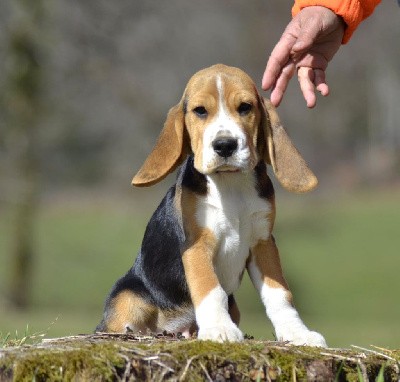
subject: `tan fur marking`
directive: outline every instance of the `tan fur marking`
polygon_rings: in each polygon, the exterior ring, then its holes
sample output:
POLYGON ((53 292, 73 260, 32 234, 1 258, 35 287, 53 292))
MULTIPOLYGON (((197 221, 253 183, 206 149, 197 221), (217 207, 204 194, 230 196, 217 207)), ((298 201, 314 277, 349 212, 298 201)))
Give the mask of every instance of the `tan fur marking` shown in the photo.
POLYGON ((251 252, 258 268, 263 278, 263 282, 272 288, 283 288, 289 291, 288 285, 284 277, 280 261, 278 249, 272 236, 266 241, 260 241, 256 246, 252 248, 251 252))
POLYGON ((203 165, 202 161, 203 143, 203 135, 206 128, 218 115, 219 105, 219 96, 215 76, 199 76, 196 73, 189 82, 185 91, 185 97, 187 101, 187 112, 185 116, 185 122, 187 131, 190 138, 190 142, 192 151, 195 155, 195 168, 200 171, 203 165), (192 111, 197 107, 202 106, 206 109, 208 114, 206 118, 200 118, 192 111))
POLYGON ((203 234, 199 238, 194 245, 189 248, 183 255, 183 264, 193 303, 196 308, 206 296, 219 284, 218 279, 215 273, 212 261, 212 255, 209 250, 210 246, 215 240, 211 231, 205 229, 203 234))
POLYGON ((182 189, 182 196, 183 220, 188 243, 188 247, 183 254, 183 264, 193 303, 196 308, 212 289, 213 290, 219 283, 217 276, 214 270, 213 259, 216 249, 217 244, 216 239, 212 231, 207 228, 199 227, 195 219, 196 213, 196 207, 197 197, 190 190, 182 189))
POLYGON ((158 309, 154 306, 146 302, 140 297, 129 291, 123 291, 114 298, 111 304, 111 311, 106 323, 108 331, 112 332, 121 333, 126 332, 126 327, 128 326, 135 331, 144 330, 147 328, 154 331, 156 327, 158 309))
POLYGON ((248 146, 250 151, 251 159, 251 167, 255 167, 259 160, 259 157, 257 149, 258 133, 258 128, 261 118, 261 109, 262 105, 259 105, 257 91, 253 82, 248 76, 241 76, 233 82, 228 75, 223 75, 224 85, 225 104, 231 118, 235 120, 236 124, 242 128, 246 136, 248 146), (251 104, 253 106, 251 110, 248 114, 243 116, 238 113, 238 108, 242 102, 251 104))

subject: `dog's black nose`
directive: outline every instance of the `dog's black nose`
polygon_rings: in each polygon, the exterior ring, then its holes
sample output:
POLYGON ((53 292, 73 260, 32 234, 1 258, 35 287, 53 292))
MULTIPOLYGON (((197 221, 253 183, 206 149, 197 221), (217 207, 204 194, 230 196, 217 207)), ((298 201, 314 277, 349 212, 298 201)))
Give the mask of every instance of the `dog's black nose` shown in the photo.
POLYGON ((220 156, 226 158, 230 157, 238 147, 238 144, 237 139, 233 138, 216 138, 212 143, 213 148, 216 153, 220 156))

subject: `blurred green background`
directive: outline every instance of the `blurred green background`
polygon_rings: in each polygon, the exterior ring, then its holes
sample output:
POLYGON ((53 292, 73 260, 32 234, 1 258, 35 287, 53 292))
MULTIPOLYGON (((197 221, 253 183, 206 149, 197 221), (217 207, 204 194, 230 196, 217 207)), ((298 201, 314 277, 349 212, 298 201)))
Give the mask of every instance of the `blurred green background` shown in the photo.
MULTIPOLYGON (((138 250, 146 223, 174 177, 146 190, 131 190, 129 181, 153 145, 169 108, 178 102, 189 77, 199 69, 220 62, 243 68, 259 84, 269 54, 290 19, 291 2, 279 0, 206 0, 193 4, 183 0, 135 2, 124 0, 115 3, 104 0, 68 0, 44 1, 4 0, 0 5, 0 338, 10 332, 44 332, 48 337, 91 332, 101 318, 104 300, 112 285, 131 265, 138 250)), ((277 222, 274 230, 286 275, 294 294, 295 303, 308 326, 324 334, 330 346, 371 345, 399 348, 400 236, 398 232, 400 220, 400 52, 397 48, 400 35, 398 20, 400 9, 394 0, 379 5, 373 15, 361 25, 348 45, 342 47, 328 68, 331 96, 319 99, 316 109, 307 110, 294 78, 278 111, 286 128, 320 180, 318 191, 305 195, 288 194, 277 185, 277 222)), ((246 277, 237 296, 242 315, 242 329, 256 338, 273 339, 272 330, 259 299, 246 277)))
MULTIPOLYGON (((400 343, 398 294, 400 290, 399 270, 400 266, 398 225, 400 221, 400 193, 389 191, 360 193, 335 198, 307 195, 277 195, 278 214, 275 233, 286 276, 293 291, 296 305, 308 326, 324 334, 330 346, 347 347, 353 344, 361 346, 374 345, 398 349, 400 343)), ((37 252, 32 283, 32 306, 24 311, 14 309, 4 302, 1 306, 0 327, 2 332, 23 332, 28 323, 31 333, 45 331, 47 337, 92 332, 101 317, 104 300, 112 285, 132 264, 142 237, 146 221, 151 212, 145 212, 141 206, 145 200, 149 209, 157 204, 144 195, 146 191, 133 191, 134 196, 123 201, 105 198, 70 200, 66 202, 64 198, 50 202, 41 211, 35 228, 37 252)), ((272 330, 257 293, 246 276, 237 296, 242 316, 241 329, 257 338, 273 339, 272 330)), ((7 223, 7 212, 2 208, 0 252, 0 289, 5 290, 9 279, 7 251, 10 227, 7 223)))

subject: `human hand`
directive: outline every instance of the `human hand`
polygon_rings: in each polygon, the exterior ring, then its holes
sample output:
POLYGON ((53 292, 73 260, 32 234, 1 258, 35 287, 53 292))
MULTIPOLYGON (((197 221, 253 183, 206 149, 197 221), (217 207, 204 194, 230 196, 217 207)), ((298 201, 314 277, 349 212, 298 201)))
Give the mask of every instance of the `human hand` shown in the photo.
POLYGON ((329 62, 340 47, 345 29, 345 24, 341 17, 337 16, 334 12, 327 8, 319 6, 311 6, 302 9, 290 22, 270 55, 262 80, 262 90, 268 90, 272 88, 270 99, 274 107, 279 105, 289 82, 297 69, 299 84, 308 107, 313 108, 316 103, 315 88, 324 96, 329 95, 329 88, 326 82, 325 71, 329 62))

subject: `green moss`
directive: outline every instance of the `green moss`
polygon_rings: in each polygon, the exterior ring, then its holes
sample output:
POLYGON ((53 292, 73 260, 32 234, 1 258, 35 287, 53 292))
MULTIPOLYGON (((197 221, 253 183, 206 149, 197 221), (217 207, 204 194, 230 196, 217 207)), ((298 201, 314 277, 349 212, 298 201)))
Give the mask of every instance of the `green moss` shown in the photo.
POLYGON ((204 366, 210 374, 219 372, 228 365, 233 366, 234 372, 239 375, 262 380, 268 376, 271 380, 279 379, 282 380, 293 380, 294 374, 298 381, 306 378, 307 374, 305 365, 310 361, 315 360, 317 355, 321 358, 322 357, 317 349, 304 347, 300 348, 286 347, 282 347, 276 348, 265 342, 253 341, 248 341, 241 343, 217 343, 209 341, 194 341, 183 341, 178 343, 164 342, 141 345, 141 348, 159 352, 167 352, 171 354, 184 366, 188 361, 188 359, 196 359, 190 364, 191 378, 196 375, 200 375, 202 381, 204 376, 204 371, 201 366, 204 366), (297 352, 292 350, 297 348, 297 352))
POLYGON ((174 351, 178 357, 186 359, 195 356, 199 356, 199 357, 211 355, 220 355, 226 358, 239 359, 248 359, 250 354, 253 352, 259 352, 265 348, 265 344, 248 342, 238 343, 219 343, 211 341, 206 341, 191 340, 187 341, 180 341, 179 343, 173 342, 161 342, 157 344, 153 343, 147 346, 154 350, 155 346, 164 351, 174 351))
POLYGON ((260 363, 264 364, 265 357, 259 357, 265 347, 266 344, 249 342, 241 343, 218 343, 210 341, 189 340, 176 342, 162 341, 136 345, 142 350, 154 354, 170 354, 179 366, 177 371, 181 374, 184 373, 188 380, 203 380, 206 372, 214 379, 220 374, 226 377, 233 378, 233 375, 239 376, 248 374, 249 370, 255 367, 260 363))
POLYGON ((304 354, 302 357, 298 354, 290 352, 284 352, 273 349, 271 349, 268 354, 271 361, 271 365, 274 367, 279 368, 282 380, 296 380, 294 377, 294 373, 296 378, 300 380, 306 376, 306 371, 304 365, 300 362, 300 358, 304 359, 304 354))
POLYGON ((40 345, 6 349, 0 352, 0 379, 20 381, 58 381, 81 380, 102 381, 123 379, 150 380, 166 380, 170 379, 192 381, 202 381, 206 379, 219 380, 248 380, 257 381, 274 380, 278 381, 295 380, 299 381, 314 380, 313 376, 326 375, 326 380, 345 380, 359 382, 361 376, 356 367, 362 362, 363 369, 374 381, 381 368, 385 364, 385 380, 398 380, 398 371, 378 355, 364 356, 350 350, 345 351, 307 347, 292 347, 277 343, 257 341, 247 341, 240 343, 217 343, 209 341, 163 339, 148 337, 139 338, 132 336, 94 336, 89 336, 46 342, 40 345))
POLYGON ((22 348, 18 357, 14 354, 6 358, 6 362, 0 359, 0 368, 7 370, 12 370, 13 380, 18 381, 44 381, 48 380, 55 381, 61 381, 72 380, 75 378, 86 380, 110 380, 116 373, 116 368, 123 366, 124 361, 118 354, 115 344, 101 344, 89 345, 81 343, 68 348, 52 350, 51 348, 41 348, 35 349, 27 347, 22 348))

